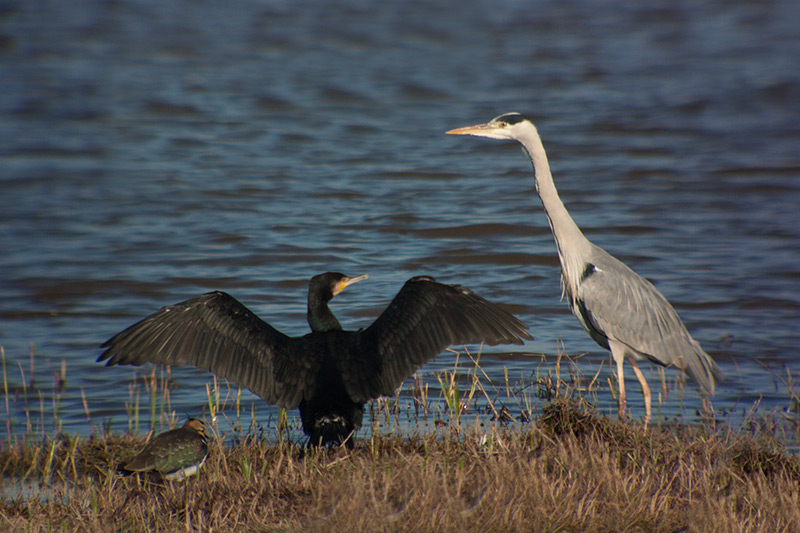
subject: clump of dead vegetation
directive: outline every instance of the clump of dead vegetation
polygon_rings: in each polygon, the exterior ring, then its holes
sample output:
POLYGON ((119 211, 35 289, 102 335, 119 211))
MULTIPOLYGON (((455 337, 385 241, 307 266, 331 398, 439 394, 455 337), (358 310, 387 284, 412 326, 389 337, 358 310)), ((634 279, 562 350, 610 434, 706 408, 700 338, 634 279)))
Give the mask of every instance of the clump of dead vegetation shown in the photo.
POLYGON ((35 445, 8 447, 0 455, 4 486, 23 479, 40 489, 28 498, 6 489, 0 499, 0 527, 4 530, 72 529, 103 530, 172 530, 176 529, 358 531, 468 530, 717 531, 788 531, 800 523, 800 458, 781 452, 775 443, 729 432, 680 427, 646 430, 637 422, 620 422, 598 414, 575 401, 555 399, 528 425, 484 423, 460 427, 456 436, 448 426, 426 434, 374 437, 359 441, 355 449, 308 450, 295 444, 270 442, 252 435, 231 447, 218 438, 212 442, 210 458, 199 476, 182 483, 155 484, 114 476, 114 467, 143 440, 110 436, 83 440, 62 438, 35 445))
MULTIPOLYGON (((181 422, 169 406, 169 371, 136 380, 131 389, 127 432, 123 435, 94 426, 87 406, 86 417, 93 430, 89 437, 63 435, 54 408, 53 437, 40 426, 0 443, 0 531, 76 530, 97 531, 199 530, 246 531, 476 531, 793 531, 800 522, 800 458, 786 452, 774 427, 755 417, 736 431, 710 417, 702 425, 660 424, 646 428, 637 420, 621 422, 593 409, 599 373, 586 380, 572 366, 562 380, 557 360, 555 371, 542 372, 522 388, 491 382, 471 356, 466 371, 458 366, 440 375, 438 397, 417 379, 412 386, 410 404, 400 402, 400 395, 369 404, 369 430, 358 436, 355 449, 310 449, 292 441, 285 413, 271 429, 239 426, 240 394, 220 394, 220 383, 209 384, 207 420, 226 419, 233 433, 221 434, 219 425, 211 425, 210 455, 200 475, 183 482, 152 482, 116 475, 117 466, 131 458, 148 440, 140 432, 148 417, 151 433, 181 422)), ((5 405, 11 400, 4 367, 5 405)), ((27 428, 35 428, 34 417, 26 417, 27 428)))

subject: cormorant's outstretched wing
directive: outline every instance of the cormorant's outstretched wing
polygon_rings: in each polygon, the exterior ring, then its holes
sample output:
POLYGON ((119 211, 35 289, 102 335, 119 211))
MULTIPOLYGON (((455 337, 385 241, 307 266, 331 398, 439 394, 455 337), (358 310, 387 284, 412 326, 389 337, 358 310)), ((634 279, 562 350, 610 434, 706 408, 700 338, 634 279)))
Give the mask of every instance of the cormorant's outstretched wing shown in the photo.
POLYGON ((383 395, 392 395, 397 387, 420 366, 451 345, 486 343, 491 345, 504 344, 523 344, 523 339, 532 339, 525 324, 506 311, 475 294, 467 288, 442 284, 427 276, 418 276, 408 280, 388 307, 372 325, 360 333, 358 347, 350 357, 337 359, 348 392, 353 400, 357 402, 383 395))
POLYGON ((296 339, 286 336, 262 320, 233 297, 223 292, 215 291, 162 309, 112 337, 101 346, 106 349, 97 362, 108 360, 107 366, 119 364, 141 365, 150 362, 171 365, 186 365, 208 370, 254 392, 266 401, 288 409, 297 407, 308 387, 312 386, 320 362, 313 351, 302 347, 309 341, 308 336, 296 339))

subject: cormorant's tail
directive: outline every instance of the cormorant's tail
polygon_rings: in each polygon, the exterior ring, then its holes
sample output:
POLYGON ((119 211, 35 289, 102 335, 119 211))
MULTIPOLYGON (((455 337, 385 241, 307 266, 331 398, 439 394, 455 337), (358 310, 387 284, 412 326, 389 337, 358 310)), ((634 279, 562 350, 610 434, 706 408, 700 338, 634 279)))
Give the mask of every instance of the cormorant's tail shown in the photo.
POLYGON ((325 416, 315 421, 314 426, 309 439, 309 446, 337 446, 343 444, 351 450, 354 446, 353 442, 354 430, 348 430, 347 426, 344 419, 338 416, 325 416))

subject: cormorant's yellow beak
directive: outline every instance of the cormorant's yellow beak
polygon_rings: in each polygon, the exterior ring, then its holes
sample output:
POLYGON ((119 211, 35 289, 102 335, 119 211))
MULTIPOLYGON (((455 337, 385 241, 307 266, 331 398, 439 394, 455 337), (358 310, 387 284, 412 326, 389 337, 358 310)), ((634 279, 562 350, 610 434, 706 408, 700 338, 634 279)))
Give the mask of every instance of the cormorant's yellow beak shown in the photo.
POLYGON ((336 296, 347 287, 351 285, 360 281, 368 279, 368 274, 362 274, 362 275, 351 277, 346 277, 337 283, 333 290, 333 295, 336 296))

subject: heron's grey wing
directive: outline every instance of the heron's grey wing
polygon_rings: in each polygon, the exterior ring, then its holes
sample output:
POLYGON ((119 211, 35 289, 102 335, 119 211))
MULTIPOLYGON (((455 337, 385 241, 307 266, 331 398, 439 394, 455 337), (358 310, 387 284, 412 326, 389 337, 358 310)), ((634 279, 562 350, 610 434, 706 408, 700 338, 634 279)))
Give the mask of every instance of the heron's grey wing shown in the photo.
POLYGON ((420 366, 451 345, 486 343, 492 345, 511 343, 521 345, 524 339, 532 339, 525 324, 509 313, 463 287, 442 284, 429 277, 419 276, 410 279, 374 323, 358 335, 358 348, 352 351, 351 357, 337 359, 349 394, 354 401, 366 401, 377 396, 393 394, 397 387, 420 366))
POLYGON ((162 309, 112 337, 101 346, 106 349, 97 360, 108 361, 107 365, 141 365, 149 362, 170 365, 188 365, 207 370, 250 390, 266 401, 287 408, 295 408, 308 388, 312 386, 319 364, 313 350, 304 349, 306 338, 294 339, 283 334, 259 318, 236 299, 223 292, 215 291, 162 309))
POLYGON ((608 347, 596 337, 601 336, 621 342, 632 350, 634 355, 640 355, 665 366, 674 366, 685 371, 706 391, 713 392, 715 379, 720 381, 721 373, 714 362, 691 336, 671 304, 652 284, 618 260, 604 252, 605 256, 595 257, 596 261, 585 266, 577 293, 573 301, 573 310, 593 338, 608 347))

